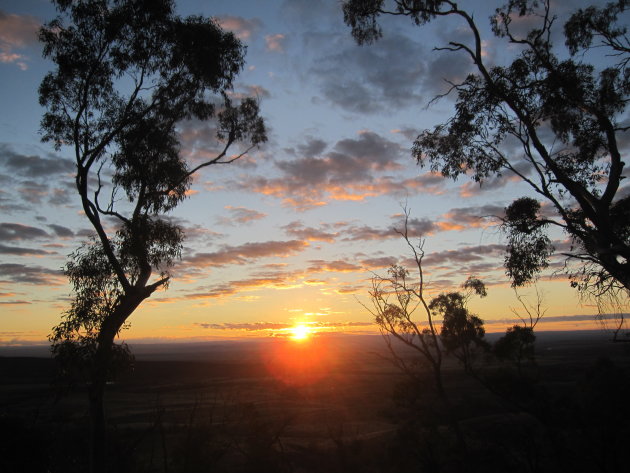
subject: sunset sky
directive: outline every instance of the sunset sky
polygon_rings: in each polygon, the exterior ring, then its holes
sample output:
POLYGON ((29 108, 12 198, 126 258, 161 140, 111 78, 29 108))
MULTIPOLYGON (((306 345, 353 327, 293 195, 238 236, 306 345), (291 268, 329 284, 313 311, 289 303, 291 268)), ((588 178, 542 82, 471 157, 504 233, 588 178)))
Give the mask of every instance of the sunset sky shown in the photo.
MULTIPOLYGON (((431 98, 447 89, 445 79, 460 80, 472 69, 466 57, 431 50, 453 38, 467 39, 463 24, 445 19, 420 29, 403 17, 384 20, 384 38, 374 46, 356 46, 336 0, 240 0, 210 1, 177 0, 178 14, 213 16, 247 45, 246 64, 233 93, 258 96, 269 133, 269 143, 230 167, 212 167, 196 176, 192 194, 173 214, 186 230, 185 248, 169 289, 152 295, 130 319, 131 328, 121 335, 126 340, 196 340, 275 335, 296 324, 310 325, 326 332, 377 333, 365 308, 372 272, 384 274, 389 264, 409 262, 409 250, 393 228, 400 228, 403 205, 411 212, 410 232, 425 237, 425 268, 431 294, 456 289, 470 274, 482 278, 490 288, 488 298, 472 302, 472 310, 485 320, 489 331, 502 331, 512 323, 519 305, 502 269, 504 242, 494 219, 516 197, 532 194, 527 187, 507 175, 479 185, 467 180, 450 182, 415 165, 409 150, 417 133, 447 119, 453 107, 452 97, 429 105, 431 98)), ((39 123, 43 110, 38 104, 37 87, 52 64, 43 60, 36 36, 39 26, 56 15, 47 0, 0 0, 0 344, 42 343, 70 301, 70 289, 61 271, 67 257, 89 233, 88 222, 80 215, 69 148, 56 153, 51 145, 40 142, 39 123)), ((581 301, 564 276, 553 273, 563 265, 558 259, 538 284, 548 311, 540 329, 595 328, 593 304, 581 301)), ((182 152, 193 162, 199 162, 215 148, 209 123, 181 123, 182 152)), ((486 57, 491 64, 505 62, 515 50, 489 35, 488 18, 495 8, 494 2, 468 2, 485 34, 486 57)), ((560 17, 582 3, 557 2, 560 17)), ((557 246, 565 244, 563 235, 556 234, 557 246)), ((533 302, 533 289, 521 291, 533 302)))

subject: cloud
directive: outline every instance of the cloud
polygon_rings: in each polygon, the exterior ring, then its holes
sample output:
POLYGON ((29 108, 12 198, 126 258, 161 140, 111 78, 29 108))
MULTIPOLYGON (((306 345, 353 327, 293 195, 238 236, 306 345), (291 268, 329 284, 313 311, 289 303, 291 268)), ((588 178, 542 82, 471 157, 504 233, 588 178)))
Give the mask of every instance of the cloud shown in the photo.
POLYGON ((359 265, 339 260, 332 261, 316 260, 309 261, 310 266, 308 267, 307 271, 311 273, 318 272, 354 272, 361 271, 363 268, 359 265))
POLYGON ((213 286, 187 294, 184 298, 193 300, 206 299, 211 299, 227 297, 246 291, 256 290, 260 288, 269 289, 284 289, 296 287, 296 273, 277 273, 275 274, 259 275, 259 276, 242 280, 236 280, 213 286))
MULTIPOLYGON (((578 314, 574 315, 545 316, 540 319, 538 327, 550 323, 587 322, 598 322, 604 319, 604 322, 610 320, 618 320, 620 314, 578 314)), ((493 319, 484 321, 486 325, 497 325, 499 324, 511 326, 516 324, 521 326, 522 320, 518 318, 503 318, 501 319, 493 319)), ((624 312, 623 316, 627 319, 630 315, 630 314, 624 312)), ((605 332, 601 331, 603 335, 605 332)))
MULTIPOLYGON (((427 72, 423 81, 423 87, 431 97, 444 94, 452 88, 452 84, 457 84, 462 83, 471 70, 471 67, 467 67, 466 58, 459 56, 455 56, 451 53, 443 53, 439 55, 427 65, 427 72)), ((454 99, 457 95, 452 93, 449 96, 454 99)))
POLYGON ((504 254, 505 249, 505 245, 493 244, 485 245, 469 246, 454 250, 447 250, 439 252, 428 252, 423 260, 423 264, 428 268, 434 268, 442 266, 455 265, 460 270, 462 264, 480 261, 489 256, 496 258, 504 254))
POLYGON ((240 182, 230 184, 237 189, 250 191, 276 197, 282 199, 284 205, 294 207, 299 210, 305 210, 327 204, 327 200, 362 200, 368 197, 386 194, 403 195, 409 192, 405 187, 408 183, 413 189, 414 194, 422 185, 421 180, 413 179, 401 181, 391 176, 376 176, 375 174, 401 170, 400 159, 403 153, 400 145, 369 131, 364 131, 356 138, 339 140, 331 151, 322 156, 313 155, 314 151, 323 151, 326 147, 324 143, 310 138, 304 145, 296 147, 298 151, 306 151, 306 155, 295 159, 276 162, 276 167, 281 173, 281 177, 248 176, 240 182))
POLYGON ((42 229, 26 225, 15 223, 0 223, 0 241, 33 240, 31 239, 48 238, 51 236, 42 229))
POLYGON ((284 46, 286 39, 285 34, 275 34, 271 35, 266 35, 265 37, 266 47, 268 51, 281 53, 284 52, 284 46))
POLYGON ((60 285, 65 279, 61 270, 52 270, 38 266, 29 266, 21 264, 11 263, 0 263, 0 278, 8 278, 9 281, 19 283, 37 285, 60 285))
MULTIPOLYGON (((349 226, 342 232, 346 236, 341 240, 346 241, 368 241, 385 240, 395 238, 400 238, 398 231, 402 231, 404 226, 404 222, 401 215, 396 215, 392 217, 395 221, 391 226, 384 228, 376 228, 365 225, 359 226, 349 226)), ((437 224, 428 219, 409 218, 407 222, 407 229, 410 236, 415 237, 427 236, 441 230, 437 224)))
POLYGON ((230 212, 231 216, 229 217, 220 217, 218 220, 220 224, 231 226, 248 224, 248 223, 265 218, 267 214, 243 207, 234 207, 229 205, 224 208, 230 212))
POLYGON ((11 300, 9 301, 0 301, 0 305, 27 305, 32 304, 32 302, 23 300, 11 300))
POLYGON ((31 178, 48 178, 54 175, 66 174, 70 175, 74 174, 76 168, 74 163, 70 160, 59 157, 50 157, 48 158, 35 155, 27 155, 15 152, 9 148, 7 144, 0 144, 0 162, 10 173, 14 173, 20 176, 31 178))
POLYGON ((504 213, 504 207, 491 204, 477 207, 454 208, 441 216, 446 220, 438 222, 437 225, 442 231, 453 230, 463 230, 471 228, 484 228, 496 221, 493 217, 501 217, 504 213))
POLYGON ((15 203, 12 198, 7 197, 8 192, 0 190, 0 210, 7 214, 19 213, 24 212, 31 210, 31 207, 21 204, 15 203))
MULTIPOLYGON (((44 157, 35 155, 27 155, 13 151, 7 144, 0 144, 0 166, 2 170, 0 180, 5 186, 10 185, 13 189, 12 196, 17 195, 27 202, 33 204, 41 204, 46 200, 52 205, 65 205, 71 201, 69 191, 72 187, 72 176, 75 170, 75 164, 70 160, 55 156, 44 157), (56 183, 58 187, 51 187, 51 183, 56 183)), ((9 211, 16 205, 5 205, 9 211)))
POLYGON ((233 32, 237 38, 247 41, 261 28, 263 24, 261 20, 255 18, 253 19, 246 19, 239 16, 231 16, 227 15, 216 18, 222 29, 233 32))
MULTIPOLYGON (((294 324, 288 323, 266 322, 253 322, 251 323, 195 323, 194 325, 205 329, 224 330, 264 331, 281 331, 293 328, 294 324)), ((354 321, 328 322, 314 321, 306 324, 314 328, 347 328, 356 327, 373 326, 373 322, 354 321)))
POLYGON ((70 229, 64 226, 59 225, 55 224, 49 224, 48 227, 52 229, 56 236, 62 238, 69 238, 74 237, 74 232, 70 229))
POLYGON ((237 92, 228 92, 229 96, 237 99, 242 100, 242 99, 251 97, 256 99, 269 98, 272 96, 269 90, 261 86, 257 85, 240 84, 237 86, 238 90, 237 92))
MULTIPOLYGON (((501 174, 495 174, 479 182, 470 181, 463 184, 460 188, 460 196, 464 198, 480 195, 482 192, 500 189, 508 185, 521 182, 521 177, 509 170, 503 169, 501 174)), ((530 163, 523 160, 512 162, 512 164, 516 171, 525 176, 529 175, 533 169, 530 163)))
POLYGON ((0 9, 0 62, 5 63, 14 63, 21 69, 25 71, 28 67, 26 63, 27 57, 14 51, 37 43, 37 39, 38 31, 41 25, 36 18, 29 15, 24 15, 8 14, 0 9))
POLYGON ((337 2, 331 2, 327 0, 285 0, 282 4, 280 10, 288 23, 292 24, 298 24, 302 30, 309 30, 313 28, 329 28, 336 25, 340 31, 347 34, 347 30, 344 24, 337 2))
POLYGON ((200 267, 219 267, 231 264, 243 265, 261 258, 270 257, 286 257, 300 252, 310 245, 306 241, 293 240, 289 241, 273 241, 252 243, 248 243, 237 246, 226 246, 217 252, 207 253, 200 253, 184 258, 185 265, 190 265, 200 267))
POLYGON ((40 256, 56 254, 55 252, 51 252, 39 249, 35 249, 9 246, 0 244, 0 254, 10 255, 29 256, 40 256))
POLYGON ((350 227, 343 232, 346 236, 341 240, 346 241, 370 241, 390 239, 400 237, 395 231, 393 227, 385 228, 376 228, 365 225, 360 226, 354 226, 350 227))
POLYGON ((421 60, 423 49, 421 45, 402 35, 388 35, 369 47, 361 47, 348 41, 346 46, 339 51, 326 51, 324 55, 315 59, 315 64, 311 69, 312 75, 318 79, 321 91, 325 99, 346 110, 357 113, 373 113, 384 110, 393 110, 417 105, 422 98, 419 93, 425 72, 425 66, 421 60))
POLYGON ((327 143, 323 140, 317 138, 309 137, 307 142, 302 144, 298 145, 298 151, 302 156, 307 157, 315 157, 323 153, 327 147, 327 143))
POLYGON ((334 291, 338 294, 343 295, 350 294, 354 294, 361 291, 365 289, 364 287, 360 286, 341 286, 343 287, 336 288, 334 291))
POLYGON ((256 322, 254 323, 195 323, 195 325, 205 329, 224 330, 235 330, 256 331, 279 330, 291 328, 292 325, 285 323, 256 322))
POLYGON ((214 121, 192 119, 181 122, 178 126, 179 137, 182 147, 182 153, 199 162, 215 158, 220 151, 220 145, 216 137, 217 130, 214 121))
POLYGON ((388 256, 384 256, 382 257, 377 257, 369 258, 361 260, 362 266, 369 270, 383 268, 387 268, 399 262, 396 258, 388 256))
POLYGON ((311 227, 305 227, 300 221, 295 221, 281 227, 288 235, 307 241, 322 241, 330 243, 334 242, 338 234, 337 232, 333 233, 328 231, 311 227))

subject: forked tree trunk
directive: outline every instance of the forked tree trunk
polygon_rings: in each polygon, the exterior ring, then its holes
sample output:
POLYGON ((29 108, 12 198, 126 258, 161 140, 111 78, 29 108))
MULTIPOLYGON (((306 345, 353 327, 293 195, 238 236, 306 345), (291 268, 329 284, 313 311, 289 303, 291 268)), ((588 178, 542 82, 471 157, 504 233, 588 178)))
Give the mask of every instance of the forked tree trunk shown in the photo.
POLYGON ((123 324, 141 303, 152 294, 158 284, 147 286, 122 296, 117 307, 112 314, 103 321, 98 338, 96 351, 94 355, 91 378, 91 382, 88 392, 90 412, 91 433, 90 460, 90 473, 104 473, 109 471, 107 427, 104 406, 104 399, 105 389, 112 359, 114 340, 123 324))

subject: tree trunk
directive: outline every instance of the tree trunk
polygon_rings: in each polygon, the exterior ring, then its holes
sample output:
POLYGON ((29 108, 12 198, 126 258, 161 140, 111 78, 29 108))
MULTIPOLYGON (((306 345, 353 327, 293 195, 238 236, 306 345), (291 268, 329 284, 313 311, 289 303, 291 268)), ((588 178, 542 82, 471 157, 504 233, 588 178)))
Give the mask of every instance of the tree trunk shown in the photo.
POLYGON ((151 288, 123 296, 118 306, 112 314, 103 321, 98 338, 97 347, 93 361, 91 381, 88 393, 90 408, 91 438, 90 473, 104 473, 110 470, 108 463, 108 454, 107 429, 104 408, 104 394, 111 363, 114 340, 120 328, 141 302, 151 295, 154 289, 152 285, 151 288))
POLYGON ((94 379, 88 389, 90 420, 90 456, 89 460, 91 473, 103 473, 108 471, 107 464, 107 438, 104 408, 104 390, 105 382, 100 382, 94 379))
POLYGON ((465 438, 458 421, 453 412, 453 408, 450 401, 443 384, 441 368, 440 366, 434 366, 434 373, 437 391, 440 398, 445 408, 449 425, 456 437, 457 444, 457 448, 460 454, 465 455, 467 452, 467 444, 465 438))

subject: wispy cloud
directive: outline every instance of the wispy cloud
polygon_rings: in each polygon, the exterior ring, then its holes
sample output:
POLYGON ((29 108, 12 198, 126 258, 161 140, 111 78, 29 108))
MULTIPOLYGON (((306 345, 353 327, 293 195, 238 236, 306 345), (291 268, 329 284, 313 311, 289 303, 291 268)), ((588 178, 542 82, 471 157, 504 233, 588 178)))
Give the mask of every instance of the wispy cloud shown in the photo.
MULTIPOLYGON (((206 329, 221 330, 238 330, 252 332, 264 332, 283 331, 291 329, 294 325, 289 323, 263 322, 239 323, 204 323, 198 322, 193 325, 206 329)), ((357 327, 364 327, 373 326, 372 322, 357 321, 325 322, 312 321, 303 323, 314 329, 339 329, 357 327)))
POLYGON ((418 105, 422 100, 420 89, 426 70, 422 57, 423 47, 409 38, 401 35, 392 34, 386 36, 368 48, 358 46, 349 42, 340 50, 327 50, 324 55, 315 59, 311 72, 317 78, 324 99, 348 111, 363 114, 418 105))
POLYGON ((248 19, 238 16, 225 15, 217 18, 217 21, 223 29, 233 32, 238 38, 246 41, 252 38, 255 34, 263 25, 262 21, 256 18, 248 19))
POLYGON ((65 282, 65 278, 61 270, 52 270, 39 266, 30 266, 22 264, 12 263, 2 263, 0 266, 0 278, 6 278, 11 282, 36 285, 58 285, 65 282))
POLYGON ((283 258, 300 252, 309 246, 308 242, 297 240, 292 240, 288 241, 274 241, 247 243, 242 245, 234 246, 225 246, 219 251, 208 253, 198 253, 184 258, 184 262, 188 265, 200 267, 218 267, 232 264, 241 265, 255 261, 262 258, 270 257, 283 258))
POLYGON ((0 254, 8 255, 27 256, 47 256, 57 254, 56 252, 52 252, 39 249, 10 246, 0 244, 0 254))
POLYGON ((309 273, 320 272, 354 272, 361 271, 362 267, 359 265, 345 261, 339 260, 330 261, 318 260, 309 260, 309 266, 307 270, 309 273))
POLYGON ((328 147, 323 141, 310 138, 305 143, 287 151, 296 155, 294 159, 278 161, 274 164, 280 173, 280 177, 247 176, 239 182, 235 182, 230 186, 240 190, 244 190, 280 198, 285 205, 304 210, 325 205, 330 201, 362 200, 371 196, 388 195, 403 196, 424 191, 434 192, 435 178, 424 176, 400 179, 387 174, 402 170, 401 158, 404 153, 400 145, 371 131, 364 131, 356 138, 339 140, 327 153, 321 155, 328 147))
POLYGON ((5 222, 0 224, 0 241, 32 240, 33 239, 48 238, 51 236, 46 232, 39 228, 17 223, 9 223, 5 222))
POLYGON ((8 14, 0 9, 0 62, 5 63, 15 63, 22 71, 28 68, 27 62, 28 58, 17 51, 37 43, 37 34, 41 24, 36 18, 28 15, 24 15, 8 14))
POLYGON ((272 289, 286 289, 296 287, 300 285, 297 281, 297 273, 288 273, 280 272, 275 274, 262 275, 255 277, 239 280, 230 281, 220 284, 201 288, 184 296, 184 299, 192 300, 215 299, 227 297, 247 291, 252 291, 264 288, 265 290, 272 289))
POLYGON ((276 52, 280 53, 284 52, 285 48, 285 43, 287 39, 284 34, 274 34, 265 36, 265 41, 267 50, 271 52, 276 52))
POLYGON ((333 243, 338 235, 338 232, 334 232, 319 228, 307 227, 300 221, 295 221, 281 227, 290 236, 309 241, 319 241, 333 243))
POLYGON ((32 178, 49 178, 52 176, 63 174, 72 175, 75 170, 75 164, 70 160, 56 156, 46 157, 35 155, 27 155, 13 151, 7 144, 0 144, 0 164, 4 166, 8 171, 23 177, 32 178))
POLYGON ((268 215, 266 214, 252 209, 248 209, 242 206, 236 207, 229 205, 224 208, 230 213, 230 217, 219 217, 218 222, 223 225, 231 226, 248 224, 254 221, 263 219, 268 215))

